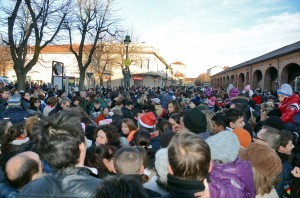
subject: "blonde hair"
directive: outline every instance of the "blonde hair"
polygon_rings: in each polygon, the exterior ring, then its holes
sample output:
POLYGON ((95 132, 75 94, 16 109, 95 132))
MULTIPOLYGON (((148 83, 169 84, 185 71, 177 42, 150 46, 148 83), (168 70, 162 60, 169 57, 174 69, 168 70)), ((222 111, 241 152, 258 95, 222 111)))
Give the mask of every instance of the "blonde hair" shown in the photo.
POLYGON ((252 168, 254 179, 255 188, 256 192, 256 195, 262 195, 270 193, 271 191, 274 187, 274 183, 275 177, 273 176, 265 176, 263 175, 259 172, 253 167, 252 168))
POLYGON ((207 121, 207 131, 211 133, 213 133, 212 126, 212 117, 216 114, 211 110, 203 110, 201 111, 205 114, 207 121))
POLYGON ((36 124, 39 120, 38 116, 33 116, 26 119, 25 127, 25 131, 29 134, 32 132, 32 128, 34 124, 36 124))

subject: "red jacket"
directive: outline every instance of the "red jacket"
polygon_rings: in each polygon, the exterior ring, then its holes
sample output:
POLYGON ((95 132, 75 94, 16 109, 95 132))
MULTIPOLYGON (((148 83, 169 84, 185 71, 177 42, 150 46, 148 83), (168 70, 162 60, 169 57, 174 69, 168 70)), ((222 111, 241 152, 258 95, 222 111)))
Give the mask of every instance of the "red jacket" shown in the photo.
POLYGON ((280 104, 279 108, 281 112, 282 115, 281 118, 283 121, 285 123, 289 122, 294 123, 294 122, 293 118, 296 113, 300 110, 300 98, 297 94, 293 93, 293 95, 289 97, 285 97, 284 101, 280 104))

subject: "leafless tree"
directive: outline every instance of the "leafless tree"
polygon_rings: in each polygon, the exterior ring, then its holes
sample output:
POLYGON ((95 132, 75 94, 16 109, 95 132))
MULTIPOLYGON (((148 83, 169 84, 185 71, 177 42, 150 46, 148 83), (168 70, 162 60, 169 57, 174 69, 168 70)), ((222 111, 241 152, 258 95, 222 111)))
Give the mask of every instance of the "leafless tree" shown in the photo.
POLYGON ((96 51, 97 45, 101 40, 105 40, 105 37, 110 36, 116 36, 119 32, 119 27, 118 27, 120 20, 116 15, 116 10, 114 10, 114 0, 76 0, 76 6, 73 10, 73 14, 69 18, 66 24, 65 24, 68 31, 69 36, 70 50, 75 56, 78 63, 79 70, 80 74, 80 79, 79 88, 82 89, 84 85, 85 75, 87 69, 91 63, 93 55, 96 51), (78 40, 79 45, 79 46, 73 44, 78 40), (80 37, 79 39, 76 38, 80 37))
POLYGON ((19 89, 25 89, 25 80, 27 74, 37 62, 41 51, 44 48, 53 41, 61 29, 63 23, 71 7, 71 0, 14 0, 1 5, 2 11, 5 15, 1 20, 2 25, 8 29, 1 34, 3 40, 10 48, 10 52, 13 63, 13 67, 16 73, 19 89))

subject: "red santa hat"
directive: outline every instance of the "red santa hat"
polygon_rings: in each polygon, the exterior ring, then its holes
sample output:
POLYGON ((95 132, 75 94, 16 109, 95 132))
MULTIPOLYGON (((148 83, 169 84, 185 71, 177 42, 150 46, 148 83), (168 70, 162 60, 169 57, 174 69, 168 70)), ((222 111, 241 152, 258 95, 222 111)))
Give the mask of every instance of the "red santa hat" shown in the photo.
POLYGON ((141 116, 138 121, 141 126, 148 128, 154 128, 156 123, 156 118, 153 112, 150 112, 146 113, 147 114, 141 116))

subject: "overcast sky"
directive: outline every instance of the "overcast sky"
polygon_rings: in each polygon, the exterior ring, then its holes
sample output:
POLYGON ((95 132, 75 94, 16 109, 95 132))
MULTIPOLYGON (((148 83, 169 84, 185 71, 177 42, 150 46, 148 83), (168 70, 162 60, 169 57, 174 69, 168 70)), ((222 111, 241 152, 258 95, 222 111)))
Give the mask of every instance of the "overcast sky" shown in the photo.
POLYGON ((121 7, 120 14, 124 18, 123 23, 137 35, 140 42, 145 42, 159 49, 161 56, 169 63, 180 61, 187 65, 187 77, 195 77, 200 73, 204 73, 207 69, 216 65, 223 66, 233 66, 271 51, 298 41, 300 41, 300 0, 129 0, 123 1, 118 5, 121 7))

